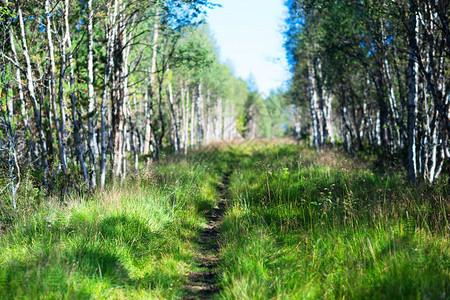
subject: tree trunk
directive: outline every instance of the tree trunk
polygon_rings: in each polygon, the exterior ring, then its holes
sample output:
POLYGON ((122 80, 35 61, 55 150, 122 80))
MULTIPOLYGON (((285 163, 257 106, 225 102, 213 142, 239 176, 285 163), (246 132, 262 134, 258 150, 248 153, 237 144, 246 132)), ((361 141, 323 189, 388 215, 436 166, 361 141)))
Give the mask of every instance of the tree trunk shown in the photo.
MULTIPOLYGON (((174 101, 172 84, 170 80, 169 80, 168 84, 169 96, 169 108, 171 116, 171 125, 173 133, 173 137, 174 149, 175 153, 179 152, 180 150, 180 144, 178 120, 179 117, 175 110, 175 105, 174 101)), ((169 68, 168 71, 166 72, 169 72, 169 68)))
POLYGON ((96 164, 97 160, 98 150, 95 131, 94 117, 96 110, 94 86, 94 76, 93 53, 93 33, 94 14, 92 4, 92 0, 88 0, 88 28, 87 32, 88 38, 88 124, 89 138, 90 162, 90 178, 91 176, 90 185, 93 190, 97 184, 96 164))
MULTIPOLYGON (((89 188, 89 180, 85 163, 83 146, 80 131, 80 124, 78 120, 76 95, 74 89, 71 94, 72 111, 72 115, 74 130, 74 137, 76 146, 76 150, 78 158, 82 172, 84 181, 86 188, 89 188)), ((70 2, 69 0, 65 0, 65 35, 63 45, 62 61, 63 61, 61 68, 61 79, 64 75, 63 66, 65 66, 67 60, 69 62, 70 70, 70 85, 73 90, 75 87, 75 81, 74 66, 72 52, 66 54, 66 42, 70 52, 72 49, 72 44, 70 35, 69 16, 69 7, 70 2), (65 58, 67 54, 67 59, 65 58)), ((62 99, 63 95, 62 81, 60 78, 60 99, 62 99)))
POLYGON ((203 101, 202 88, 202 84, 201 81, 198 85, 198 91, 196 107, 197 121, 197 143, 200 148, 202 146, 204 129, 203 128, 203 117, 202 119, 203 113, 202 114, 203 106, 203 101))
POLYGON ((27 109, 23 91, 22 81, 21 74, 19 66, 19 62, 14 40, 14 33, 11 26, 10 31, 10 37, 11 49, 13 54, 13 58, 16 65, 15 77, 17 82, 19 98, 21 106, 21 115, 26 132, 26 136, 28 137, 29 145, 29 149, 28 153, 30 154, 30 161, 33 162, 36 160, 35 153, 35 147, 31 128, 27 109))
POLYGON ((50 76, 49 77, 49 93, 53 116, 55 117, 55 122, 59 153, 60 164, 64 173, 67 174, 67 169, 65 149, 65 134, 64 136, 65 128, 65 111, 62 96, 63 98, 63 79, 65 68, 65 58, 63 55, 62 60, 59 93, 60 99, 58 99, 60 114, 58 112, 56 90, 56 67, 54 55, 54 48, 52 34, 52 28, 50 8, 50 0, 46 0, 45 3, 46 26, 47 39, 48 43, 50 76))
POLYGON ((108 87, 112 69, 113 71, 113 60, 114 44, 116 32, 116 21, 118 6, 118 0, 115 0, 113 10, 111 14, 111 7, 108 7, 108 16, 110 16, 110 21, 106 26, 106 39, 107 43, 106 52, 106 62, 104 76, 104 81, 103 94, 101 102, 101 151, 100 174, 100 187, 103 189, 105 185, 106 177, 107 136, 106 129, 106 113, 108 93, 108 87))
POLYGON ((417 160, 416 147, 416 124, 417 104, 418 94, 417 96, 418 86, 418 67, 416 51, 417 49, 417 34, 416 30, 417 24, 417 20, 416 13, 417 9, 416 0, 409 0, 409 14, 408 47, 409 56, 408 61, 408 122, 407 126, 408 134, 408 175, 414 184, 417 180, 417 165, 416 158, 417 160))
MULTIPOLYGON (((196 134, 195 127, 196 122, 195 119, 195 103, 193 99, 192 98, 191 105, 191 112, 190 131, 190 145, 191 147, 195 146, 195 132, 196 134)), ((192 96, 194 99, 195 93, 195 92, 194 91, 192 96)))
POLYGON ((311 64, 310 60, 308 58, 307 62, 308 68, 308 77, 310 105, 310 112, 312 120, 312 144, 317 152, 320 148, 320 140, 319 125, 317 111, 317 106, 318 98, 314 73, 311 64))
MULTIPOLYGON (((19 186, 20 182, 20 170, 17 161, 16 140, 13 129, 14 125, 14 109, 13 100, 10 96, 10 84, 9 79, 6 78, 7 67, 5 63, 0 66, 1 77, 1 81, 3 89, 1 91, 5 98, 5 109, 2 107, 0 107, 0 111, 3 116, 2 129, 2 133, 5 133, 5 138, 7 139, 8 155, 8 160, 10 195, 11 204, 14 211, 17 209, 16 202, 16 192, 19 186)), ((5 62, 4 55, 2 55, 2 63, 5 62)), ((2 104, 4 103, 2 100, 2 104)))
POLYGON ((146 126, 144 146, 144 154, 147 155, 149 154, 152 133, 151 122, 153 106, 154 89, 156 70, 156 64, 158 48, 159 28, 159 8, 157 7, 155 11, 155 18, 153 32, 152 58, 151 68, 149 73, 150 82, 150 86, 148 90, 148 102, 147 107, 146 126))
POLYGON ((16 1, 17 12, 19 21, 20 33, 22 41, 22 49, 26 64, 26 69, 27 87, 33 106, 41 146, 41 150, 43 171, 43 182, 44 188, 47 188, 48 182, 48 169, 47 150, 47 146, 46 137, 42 125, 41 114, 40 107, 36 98, 34 82, 30 58, 28 50, 25 29, 23 21, 23 17, 20 5, 20 1, 16 1))

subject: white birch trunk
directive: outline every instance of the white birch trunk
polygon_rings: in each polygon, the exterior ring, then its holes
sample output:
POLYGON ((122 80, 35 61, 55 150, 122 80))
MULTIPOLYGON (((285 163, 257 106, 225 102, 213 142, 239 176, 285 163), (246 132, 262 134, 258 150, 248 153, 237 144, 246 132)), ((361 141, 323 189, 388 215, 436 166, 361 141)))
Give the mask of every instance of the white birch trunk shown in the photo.
POLYGON ((417 34, 416 30, 418 21, 416 14, 417 7, 416 4, 416 0, 409 0, 409 11, 410 15, 409 20, 409 41, 408 50, 409 54, 408 63, 408 126, 408 174, 413 183, 415 183, 417 179, 417 164, 416 141, 416 120, 417 110, 418 88, 418 67, 416 51, 417 47, 417 34))
POLYGON ((310 106, 310 110, 312 121, 312 138, 311 142, 317 152, 320 146, 320 138, 318 118, 317 110, 318 94, 317 96, 316 83, 311 63, 308 59, 307 65, 308 63, 308 80, 309 88, 310 106))
POLYGON ((181 106, 181 124, 180 128, 181 134, 181 149, 185 154, 186 152, 186 115, 187 117, 186 110, 186 101, 184 85, 182 80, 180 80, 180 86, 181 106))
POLYGON ((146 118, 146 126, 144 146, 144 153, 145 155, 149 154, 152 132, 151 124, 152 112, 152 108, 153 104, 152 103, 154 94, 156 69, 156 64, 158 48, 159 30, 159 8, 157 7, 155 11, 155 20, 153 32, 152 58, 151 69, 149 73, 150 81, 150 88, 148 94, 148 98, 147 110, 148 110, 146 118))
MULTIPOLYGON (((169 96, 169 107, 171 115, 171 125, 173 133, 173 140, 175 153, 179 152, 180 150, 180 141, 179 134, 178 117, 179 117, 176 111, 173 94, 173 90, 171 81, 169 80, 168 84, 169 96)), ((167 69, 167 72, 169 72, 169 69, 167 69)))
MULTIPOLYGON (((17 160, 16 141, 13 129, 14 123, 14 110, 13 99, 10 95, 9 88, 10 88, 10 84, 8 79, 5 80, 8 82, 3 82, 3 90, 6 104, 6 112, 3 111, 3 108, 0 108, 5 117, 4 122, 4 126, 6 130, 5 135, 8 142, 7 144, 8 150, 8 159, 9 175, 10 199, 14 212, 17 208, 16 203, 16 192, 19 186, 20 182, 20 171, 17 160)), ((6 71, 3 65, 1 68, 2 73, 6 71)), ((2 81, 6 79, 2 75, 2 81)))
POLYGON ((198 94, 196 99, 197 101, 196 106, 197 126, 197 143, 199 147, 201 147, 203 142, 204 127, 203 126, 203 111, 202 113, 203 107, 203 102, 202 87, 202 83, 199 83, 197 87, 198 87, 198 94))
POLYGON ((106 26, 106 35, 107 47, 106 49, 107 57, 105 69, 104 80, 103 94, 101 102, 101 151, 100 174, 100 188, 103 189, 105 185, 106 179, 106 141, 107 137, 106 128, 106 114, 108 94, 108 87, 113 66, 113 44, 115 39, 116 21, 118 6, 118 1, 114 0, 114 6, 111 13, 111 7, 108 7, 108 14, 110 17, 108 24, 106 26))
MULTIPOLYGON (((195 116, 195 103, 193 99, 191 102, 191 113, 190 132, 190 146, 193 147, 195 146, 195 140, 196 132, 195 127, 196 121, 195 116)), ((193 93, 193 98, 195 95, 195 93, 193 93)))
POLYGON ((189 86, 187 82, 186 83, 185 89, 186 91, 186 97, 185 102, 186 100, 185 111, 185 154, 187 154, 187 151, 189 147, 189 126, 190 122, 189 113, 190 101, 189 86))
MULTIPOLYGON (((46 29, 49 55, 50 71, 49 85, 50 91, 49 90, 50 100, 51 104, 56 127, 59 152, 60 164, 64 173, 67 174, 67 169, 65 149, 65 134, 64 136, 65 128, 65 107, 64 109, 63 99, 59 99, 59 104, 60 114, 58 114, 57 100, 56 91, 56 69, 54 53, 54 49, 52 33, 52 27, 50 7, 50 0, 45 0, 46 29)), ((65 58, 63 55, 62 60, 62 72, 61 76, 63 75, 65 66, 65 58)), ((64 82, 60 81, 60 98, 63 94, 62 87, 63 89, 63 83, 64 82)))
POLYGON ((26 134, 29 138, 29 152, 31 157, 31 161, 35 160, 33 156, 34 155, 35 147, 32 134, 28 112, 26 108, 26 102, 24 97, 22 81, 17 52, 15 47, 14 34, 12 27, 10 29, 10 37, 11 49, 13 54, 13 58, 16 65, 17 66, 15 72, 15 78, 17 83, 19 98, 21 106, 21 113, 22 119, 26 132, 26 134))
MULTIPOLYGON (((119 26, 117 40, 118 51, 122 51, 122 65, 117 72, 116 80, 119 90, 116 95, 118 95, 117 116, 119 119, 118 130, 116 133, 114 154, 115 152, 115 160, 114 158, 115 168, 114 166, 116 176, 121 176, 122 181, 126 175, 126 164, 127 126, 126 122, 128 118, 126 106, 127 106, 129 99, 129 92, 128 85, 129 71, 128 62, 130 51, 130 46, 132 42, 132 32, 134 24, 134 17, 132 22, 130 31, 128 37, 126 30, 125 17, 122 12, 118 22, 119 26)), ((121 4, 121 11, 123 12, 125 8, 121 4)))
POLYGON ((40 107, 38 102, 36 98, 35 90, 34 81, 30 58, 27 43, 25 29, 23 21, 23 17, 19 1, 16 1, 17 6, 17 10, 19 22, 20 32, 22 43, 22 49, 23 55, 25 59, 26 65, 26 69, 27 87, 32 103, 36 120, 38 132, 40 140, 41 147, 42 163, 43 163, 44 187, 47 187, 48 181, 48 169, 47 150, 47 146, 46 139, 44 131, 42 127, 40 107))
POLYGON ((91 188, 95 188, 97 184, 96 164, 97 162, 98 150, 95 131, 94 116, 96 109, 94 85, 94 76, 93 53, 93 39, 94 31, 93 33, 94 14, 92 4, 93 0, 88 0, 88 29, 87 33, 88 37, 88 124, 89 138, 90 160, 90 177, 91 175, 90 184, 91 188))
MULTIPOLYGON (((78 156, 78 158, 83 175, 84 183, 87 189, 89 187, 89 182, 86 165, 85 163, 83 146, 80 131, 80 124, 78 120, 77 111, 77 107, 75 91, 72 91, 71 95, 72 109, 72 117, 73 121, 76 151, 78 156)), ((73 90, 75 82, 74 65, 72 53, 72 44, 70 35, 69 14, 70 0, 65 0, 65 9, 64 13, 65 25, 65 31, 63 45, 62 61, 63 61, 62 65, 66 66, 67 60, 70 68, 70 85, 73 90), (67 53, 66 44, 69 49, 69 53, 67 53)), ((62 102, 63 96, 63 83, 62 79, 65 71, 61 70, 60 87, 60 98, 62 102)), ((65 124, 63 121, 63 141, 65 141, 65 124)), ((63 107, 61 111, 64 111, 63 107)))
POLYGON ((333 95, 331 91, 330 90, 326 98, 325 105, 325 112, 326 126, 325 130, 326 130, 330 139, 331 144, 334 145, 335 143, 335 137, 334 126, 332 120, 332 107, 333 95))

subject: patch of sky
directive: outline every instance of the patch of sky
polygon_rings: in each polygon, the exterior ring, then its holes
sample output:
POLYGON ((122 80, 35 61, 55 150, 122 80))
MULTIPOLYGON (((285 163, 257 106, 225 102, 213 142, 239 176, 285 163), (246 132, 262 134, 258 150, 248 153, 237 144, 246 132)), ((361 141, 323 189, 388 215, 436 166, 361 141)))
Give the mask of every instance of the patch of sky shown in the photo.
POLYGON ((389 36, 385 39, 384 43, 385 45, 389 45, 393 42, 394 38, 394 36, 389 36))
POLYGON ((375 54, 375 45, 372 41, 370 44, 370 49, 367 53, 367 56, 371 56, 374 52, 375 54))
POLYGON ((86 24, 85 23, 84 19, 82 19, 77 22, 75 27, 77 31, 81 30, 82 26, 86 24))
POLYGON ((205 13, 204 11, 193 8, 188 4, 182 3, 175 1, 169 1, 165 4, 169 13, 167 17, 167 21, 170 27, 175 30, 178 30, 184 27, 203 21, 205 13))

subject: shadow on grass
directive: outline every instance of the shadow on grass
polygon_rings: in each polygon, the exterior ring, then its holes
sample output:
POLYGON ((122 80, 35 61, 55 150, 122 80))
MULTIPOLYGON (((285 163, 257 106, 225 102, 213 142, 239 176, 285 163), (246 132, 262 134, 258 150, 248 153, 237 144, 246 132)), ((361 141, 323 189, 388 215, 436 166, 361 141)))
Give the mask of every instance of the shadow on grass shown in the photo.
MULTIPOLYGON (((387 234, 372 238, 373 248, 373 257, 370 253, 369 246, 366 242, 367 233, 362 227, 359 231, 349 230, 345 226, 338 228, 316 227, 313 233, 300 222, 286 231, 280 230, 280 224, 286 224, 286 221, 273 210, 265 214, 260 211, 237 215, 229 216, 224 224, 222 237, 226 242, 224 258, 221 262, 221 269, 229 272, 226 278, 248 280, 248 290, 253 290, 262 285, 267 285, 266 294, 261 298, 277 295, 276 285, 282 286, 285 294, 295 293, 299 288, 316 290, 318 298, 332 295, 331 298, 373 299, 448 299, 450 292, 450 282, 449 278, 450 257, 443 248, 433 242, 428 242, 422 237, 409 234, 391 236, 387 234), (269 286, 266 278, 273 278, 277 283, 269 286), (317 257, 316 265, 311 264, 311 257, 317 257), (312 283, 313 277, 317 280, 312 283)), ((230 288, 234 285, 227 281, 230 288)))
POLYGON ((436 299, 447 299, 450 295, 449 276, 448 272, 445 272, 442 266, 436 265, 437 261, 431 261, 425 264, 416 264, 406 260, 407 261, 396 262, 390 269, 385 272, 376 280, 372 280, 371 284, 367 284, 356 290, 353 299, 436 299))
POLYGON ((89 298, 96 288, 119 288, 132 289, 143 288, 150 289, 157 288, 162 289, 169 288, 172 283, 181 281, 180 276, 168 268, 164 268, 159 265, 152 267, 152 260, 158 260, 165 255, 169 256, 174 255, 174 259, 185 260, 189 258, 177 253, 177 246, 170 243, 170 239, 159 233, 151 231, 148 226, 132 216, 122 215, 117 215, 104 218, 98 223, 82 222, 87 228, 79 228, 75 223, 69 235, 64 228, 48 227, 35 231, 32 237, 27 239, 23 245, 23 249, 32 248, 35 241, 46 246, 41 249, 35 249, 29 257, 19 261, 4 262, 0 269, 0 299, 11 299, 24 295, 57 299, 67 297, 81 299, 89 298), (143 270, 137 274, 132 274, 132 268, 143 270))

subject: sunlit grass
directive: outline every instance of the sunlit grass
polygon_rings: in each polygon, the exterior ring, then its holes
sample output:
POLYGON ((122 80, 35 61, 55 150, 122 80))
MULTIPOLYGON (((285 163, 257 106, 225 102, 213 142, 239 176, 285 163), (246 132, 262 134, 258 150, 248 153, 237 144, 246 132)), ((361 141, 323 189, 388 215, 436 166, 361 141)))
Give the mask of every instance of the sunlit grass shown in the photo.
POLYGON ((226 145, 213 145, 184 157, 168 158, 162 163, 141 167, 140 172, 128 178, 122 186, 111 184, 106 191, 92 195, 70 195, 64 199, 42 199, 39 205, 17 215, 9 228, 0 238, 0 299, 179 299, 186 295, 184 288, 189 272, 198 271, 195 261, 198 234, 206 221, 204 215, 218 200, 217 187, 226 171, 233 170, 230 180, 227 211, 222 224, 219 243, 221 247, 218 275, 221 293, 216 297, 226 299, 271 299, 371 298, 380 299, 409 298, 447 299, 450 295, 450 240, 448 186, 412 186, 396 172, 380 174, 370 168, 371 162, 360 163, 336 152, 315 153, 309 149, 291 144, 237 143, 226 145))
POLYGON ((164 163, 149 169, 142 170, 141 175, 126 182, 123 188, 111 186, 107 191, 83 199, 76 198, 60 203, 48 200, 35 212, 18 218, 8 232, 0 238, 0 298, 90 299, 121 298, 138 299, 161 298, 179 298, 184 293, 183 286, 186 280, 186 274, 195 268, 193 260, 195 237, 204 221, 203 212, 215 204, 216 198, 216 187, 221 177, 211 163, 181 160, 174 163, 164 163))
POLYGON ((339 298, 374 298, 378 299, 411 298, 448 298, 450 290, 450 250, 448 218, 448 187, 442 186, 429 187, 425 186, 412 187, 398 174, 379 175, 338 153, 315 154, 309 150, 284 145, 276 146, 261 145, 236 168, 231 181, 230 196, 232 203, 224 221, 221 242, 223 246, 221 269, 223 289, 219 297, 226 299, 257 299, 280 298, 294 299, 339 298))

